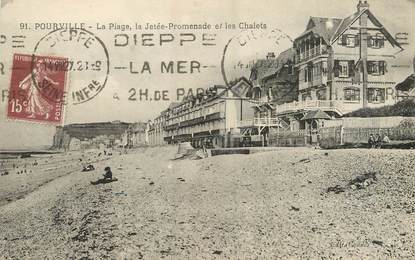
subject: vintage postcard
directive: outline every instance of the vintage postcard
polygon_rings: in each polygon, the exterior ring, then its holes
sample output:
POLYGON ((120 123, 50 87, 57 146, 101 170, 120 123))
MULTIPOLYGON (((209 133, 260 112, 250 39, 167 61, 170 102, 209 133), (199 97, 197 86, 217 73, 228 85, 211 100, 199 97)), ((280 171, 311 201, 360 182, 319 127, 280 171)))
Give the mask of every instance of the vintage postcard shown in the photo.
POLYGON ((415 0, 257 0, 201 0, 165 1, 125 0, 114 1, 84 0, 0 0, 0 259, 348 259, 415 259, 415 16, 415 0))

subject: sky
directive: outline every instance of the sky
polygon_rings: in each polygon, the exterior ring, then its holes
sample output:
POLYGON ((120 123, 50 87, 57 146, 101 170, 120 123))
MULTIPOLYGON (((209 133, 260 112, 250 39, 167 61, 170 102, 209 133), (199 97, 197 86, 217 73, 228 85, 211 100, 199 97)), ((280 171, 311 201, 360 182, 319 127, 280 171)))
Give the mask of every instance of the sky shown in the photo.
MULTIPOLYGON (((124 32, 131 38, 136 33, 139 37, 144 33, 154 33, 156 40, 160 33, 172 33, 177 39, 180 33, 195 33, 197 41, 180 46, 177 40, 164 46, 143 46, 130 44, 126 47, 115 47, 115 35, 123 32, 115 30, 97 29, 97 23, 104 25, 111 23, 135 25, 149 23, 153 24, 162 23, 188 24, 199 23, 217 24, 262 23, 267 25, 267 33, 276 28, 278 33, 294 38, 303 32, 310 16, 333 17, 343 18, 355 12, 358 0, 256 0, 255 2, 246 0, 226 0, 222 1, 204 0, 186 0, 182 1, 168 0, 159 1, 127 0, 110 1, 96 0, 36 0, 14 0, 5 4, 0 10, 0 35, 6 35, 8 42, 0 45, 0 60, 5 66, 5 75, 0 74, 0 90, 8 90, 10 86, 12 59, 13 53, 32 54, 38 41, 51 30, 19 30, 20 24, 25 23, 32 27, 36 24, 59 22, 86 23, 94 35, 101 39, 108 51, 111 64, 106 85, 94 98, 82 104, 74 105, 70 102, 65 108, 64 124, 87 122, 97 122, 117 120, 129 122, 146 121, 158 115, 171 101, 175 101, 177 89, 193 90, 224 84, 221 68, 222 57, 225 46, 229 40, 241 35, 241 29, 181 30, 133 30, 124 32), (194 60, 209 67, 198 73, 175 74, 160 73, 160 65, 162 61, 190 61, 194 60), (137 95, 140 89, 148 89, 150 94, 158 90, 169 92, 170 101, 128 100, 135 90, 137 95), (130 61, 139 68, 146 61, 150 64, 152 73, 131 74, 127 71, 116 71, 113 66, 128 66, 130 61), (26 35, 25 48, 17 49, 9 45, 12 35, 26 35), (215 34, 215 46, 202 46, 201 41, 202 33, 215 34)), ((6 118, 7 103, 6 99, 0 99, 0 149, 30 147, 50 144, 56 126, 29 122, 17 122, 6 118)), ((415 0, 369 0, 370 9, 391 33, 408 32, 410 44, 406 48, 402 62, 411 61, 414 54, 415 31, 412 27, 415 13, 415 0)), ((286 38, 280 41, 278 46, 268 45, 269 39, 262 35, 258 37, 263 44, 258 52, 252 51, 259 46, 252 43, 249 51, 231 45, 225 55, 227 70, 240 60, 245 64, 253 57, 243 57, 249 53, 263 58, 267 50, 277 54, 287 48, 291 42, 286 38)), ((76 83, 97 76, 89 73, 73 73, 68 76, 69 80, 68 90, 77 89, 76 83)), ((69 49, 69 55, 89 59, 94 55, 103 56, 98 47, 96 54, 83 54, 80 48, 69 49)), ((231 71, 227 76, 232 78, 231 71)))

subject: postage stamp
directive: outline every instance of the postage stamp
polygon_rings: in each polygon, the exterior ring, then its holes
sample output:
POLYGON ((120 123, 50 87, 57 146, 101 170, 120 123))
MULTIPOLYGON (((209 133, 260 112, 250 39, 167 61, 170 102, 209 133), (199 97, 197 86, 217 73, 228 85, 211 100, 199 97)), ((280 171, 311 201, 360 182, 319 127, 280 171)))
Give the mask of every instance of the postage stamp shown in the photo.
POLYGON ((52 69, 67 62, 67 58, 60 57, 38 56, 23 54, 14 54, 8 104, 7 115, 9 119, 25 120, 41 122, 52 124, 58 124, 62 123, 63 117, 65 88, 67 75, 65 70, 58 70, 52 69))

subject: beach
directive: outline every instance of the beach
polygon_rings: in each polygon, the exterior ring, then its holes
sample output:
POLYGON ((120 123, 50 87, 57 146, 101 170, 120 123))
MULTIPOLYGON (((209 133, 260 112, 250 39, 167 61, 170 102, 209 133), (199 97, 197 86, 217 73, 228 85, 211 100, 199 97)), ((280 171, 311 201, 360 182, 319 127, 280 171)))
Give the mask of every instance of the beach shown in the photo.
MULTIPOLYGON (((357 149, 323 150, 308 148, 279 148, 278 150, 252 154, 238 154, 215 156, 198 160, 187 158, 176 159, 177 145, 151 148, 142 148, 98 158, 98 151, 90 151, 87 156, 95 167, 94 171, 82 172, 81 153, 53 155, 55 163, 26 175, 15 173, 0 177, 0 196, 2 203, 0 207, 0 259, 209 259, 322 259, 402 259, 415 257, 415 231, 414 150, 357 149), (118 181, 97 185, 89 183, 101 177, 108 165, 118 181), (30 188, 18 188, 24 184, 30 188), (22 190, 20 197, 14 194, 22 190)), ((38 161, 46 164, 46 157, 38 161)))

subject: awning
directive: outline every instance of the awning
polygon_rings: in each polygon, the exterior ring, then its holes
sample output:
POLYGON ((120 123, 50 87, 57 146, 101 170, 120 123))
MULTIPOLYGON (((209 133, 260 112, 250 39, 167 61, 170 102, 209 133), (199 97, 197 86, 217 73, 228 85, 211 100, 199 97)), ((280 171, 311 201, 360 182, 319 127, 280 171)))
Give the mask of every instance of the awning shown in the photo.
POLYGON ((299 120, 306 120, 319 119, 323 119, 330 120, 331 118, 327 113, 321 110, 316 110, 314 111, 310 111, 305 114, 305 116, 301 119, 299 120))

